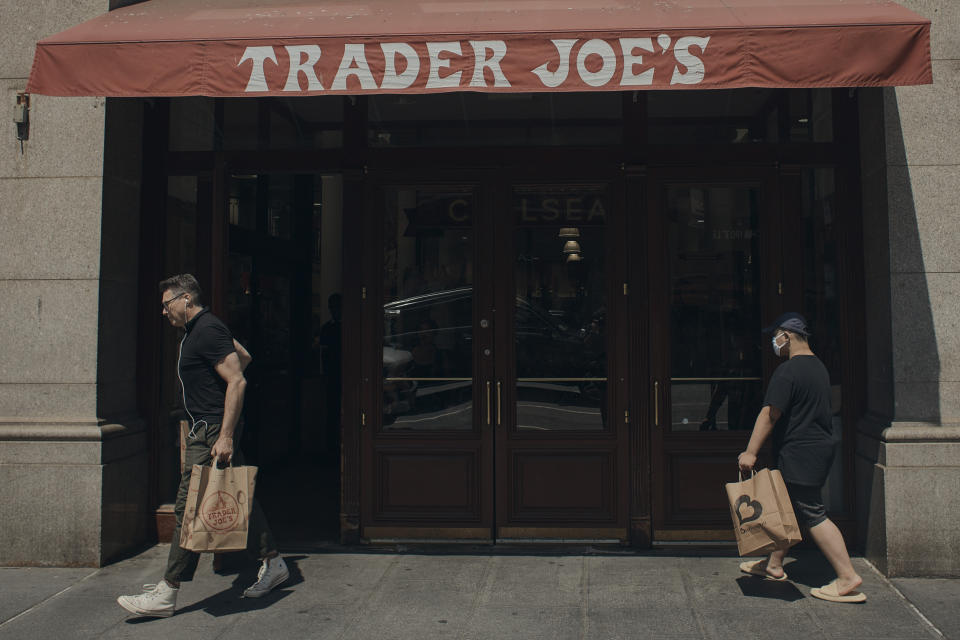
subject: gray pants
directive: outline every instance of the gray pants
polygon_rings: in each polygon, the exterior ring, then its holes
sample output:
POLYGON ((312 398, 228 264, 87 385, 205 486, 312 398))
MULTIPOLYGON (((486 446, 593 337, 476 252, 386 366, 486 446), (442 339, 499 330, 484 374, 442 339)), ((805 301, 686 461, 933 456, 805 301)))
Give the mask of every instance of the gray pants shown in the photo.
MULTIPOLYGON (((175 583, 192 580, 199 561, 200 553, 184 549, 179 544, 183 518, 193 465, 208 465, 212 459, 211 450, 219 436, 221 424, 211 424, 195 430, 196 439, 187 438, 183 470, 175 504, 176 525, 173 534, 168 560, 167 568, 164 578, 169 582, 175 583)), ((254 497, 251 510, 247 551, 261 558, 277 550, 275 542, 258 501, 254 497)), ((239 428, 235 433, 235 446, 232 462, 239 465, 243 465, 243 458, 236 444, 239 440, 239 428)))

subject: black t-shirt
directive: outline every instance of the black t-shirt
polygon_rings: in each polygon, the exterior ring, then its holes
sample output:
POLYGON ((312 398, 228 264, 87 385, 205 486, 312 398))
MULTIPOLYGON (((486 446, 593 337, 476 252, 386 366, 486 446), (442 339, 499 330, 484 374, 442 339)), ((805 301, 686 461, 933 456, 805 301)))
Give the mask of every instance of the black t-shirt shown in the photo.
POLYGON ((235 350, 231 333, 224 323, 205 308, 185 325, 186 333, 181 344, 178 371, 184 391, 185 407, 196 421, 203 419, 210 423, 218 422, 223 419, 226 383, 216 371, 216 364, 235 350))
POLYGON ((771 378, 763 405, 776 407, 783 413, 773 429, 773 450, 777 465, 785 481, 795 484, 810 486, 822 486, 825 482, 831 466, 834 452, 834 443, 830 405, 830 385, 829 374, 822 362, 815 356, 796 356, 779 365, 771 378))

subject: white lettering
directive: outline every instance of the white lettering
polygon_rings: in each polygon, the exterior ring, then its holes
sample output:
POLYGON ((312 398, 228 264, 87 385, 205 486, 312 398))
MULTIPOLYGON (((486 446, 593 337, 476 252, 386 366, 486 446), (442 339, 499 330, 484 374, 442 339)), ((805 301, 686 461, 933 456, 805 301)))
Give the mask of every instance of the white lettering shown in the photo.
POLYGON ((245 61, 249 60, 253 61, 251 72, 245 92, 253 92, 268 91, 268 87, 266 82, 264 68, 265 60, 271 60, 277 65, 277 58, 273 47, 267 46, 262 46, 258 47, 246 47, 238 66, 242 65, 245 61))
POLYGON ((448 207, 448 214, 451 219, 456 222, 466 222, 469 218, 469 214, 465 212, 460 214, 460 211, 465 211, 469 202, 463 199, 457 199, 452 201, 448 207))
POLYGON ((551 41, 557 50, 559 61, 556 72, 551 72, 547 69, 549 63, 545 63, 532 71, 537 75, 545 86, 553 88, 560 86, 566 80, 569 73, 569 60, 572 49, 577 40, 560 39, 551 41))
POLYGON ((321 57, 321 48, 316 45, 285 46, 288 53, 290 65, 288 76, 284 91, 301 91, 298 74, 302 73, 306 76, 308 83, 307 91, 319 91, 324 89, 315 71, 314 67, 321 57), (307 57, 304 62, 304 53, 307 57))
POLYGON ((427 46, 430 65, 426 88, 443 88, 458 87, 460 83, 461 70, 450 74, 444 78, 440 78, 439 72, 441 68, 449 68, 451 62, 450 58, 440 59, 440 52, 447 52, 456 54, 458 56, 462 55, 461 47, 459 42, 428 42, 427 46))
POLYGON ((385 64, 385 70, 381 85, 381 89, 399 90, 408 88, 415 82, 420 70, 420 60, 416 51, 410 44, 399 43, 382 43, 381 48, 384 54, 385 64), (406 67, 403 73, 398 74, 396 70, 396 55, 402 55, 406 61, 406 67))
POLYGON ((588 214, 587 220, 592 221, 596 218, 601 218, 605 220, 605 210, 602 202, 598 197, 594 202, 588 214))
POLYGON ((511 85, 501 70, 500 64, 507 51, 506 43, 502 41, 470 41, 474 54, 475 61, 473 75, 470 83, 470 87, 485 87, 484 68, 489 68, 493 74, 495 87, 510 87, 511 85), (489 59, 486 55, 487 51, 493 52, 489 59))
POLYGON ((600 39, 593 39, 586 42, 579 51, 577 57, 577 69, 580 76, 586 84, 595 87, 603 86, 609 82, 615 73, 616 65, 615 53, 613 47, 605 41, 600 39), (586 68, 586 59, 592 55, 598 55, 602 60, 602 65, 598 71, 592 72, 586 68))
POLYGON ((620 38, 620 44, 622 49, 624 66, 620 86, 629 86, 652 85, 655 70, 651 68, 638 74, 634 74, 634 67, 643 63, 643 56, 633 54, 637 49, 651 53, 655 52, 652 38, 620 38))
POLYGON ((671 80, 671 84, 698 84, 704 79, 705 69, 703 61, 697 56, 689 52, 689 46, 696 46, 700 48, 701 56, 704 52, 711 37, 703 37, 687 36, 677 40, 674 50, 674 57, 678 63, 687 69, 687 73, 681 73, 679 66, 675 67, 671 80))
POLYGON ((332 90, 347 90, 347 78, 352 75, 357 77, 363 90, 376 90, 377 86, 366 59, 363 44, 345 44, 343 57, 331 87, 332 90))

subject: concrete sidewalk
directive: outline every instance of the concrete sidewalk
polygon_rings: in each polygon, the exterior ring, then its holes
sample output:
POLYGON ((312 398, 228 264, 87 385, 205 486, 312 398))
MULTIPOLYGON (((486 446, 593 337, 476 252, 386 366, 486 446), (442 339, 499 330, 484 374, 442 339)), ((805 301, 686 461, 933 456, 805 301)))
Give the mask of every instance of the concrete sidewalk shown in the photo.
POLYGON ((621 638, 692 639, 897 639, 960 638, 960 580, 913 579, 888 581, 862 559, 854 559, 869 600, 861 606, 826 603, 809 596, 809 588, 829 581, 831 571, 817 552, 800 552, 785 565, 791 581, 782 584, 740 574, 733 554, 684 555, 597 549, 473 549, 385 550, 354 548, 284 555, 292 572, 290 582, 261 600, 240 599, 241 590, 255 580, 256 563, 232 556, 227 568, 215 574, 210 560, 204 557, 196 579, 182 587, 176 616, 166 619, 135 619, 114 602, 119 594, 138 593, 142 584, 158 581, 165 565, 167 545, 159 545, 131 558, 100 569, 0 568, 0 639, 64 638, 129 638, 198 639, 233 638, 430 639, 434 638, 609 639, 621 638))

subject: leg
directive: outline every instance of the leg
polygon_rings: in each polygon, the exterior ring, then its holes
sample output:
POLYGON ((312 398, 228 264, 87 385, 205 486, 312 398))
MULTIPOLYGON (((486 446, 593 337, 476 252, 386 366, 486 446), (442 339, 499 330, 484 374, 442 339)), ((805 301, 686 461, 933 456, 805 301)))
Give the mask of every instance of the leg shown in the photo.
POLYGON ((862 582, 861 577, 856 572, 850 560, 842 534, 831 520, 827 519, 808 529, 814 541, 824 554, 837 574, 837 590, 841 596, 857 589, 862 582))
POLYGON ((126 610, 136 615, 148 617, 168 617, 174 615, 177 596, 181 580, 191 580, 198 564, 199 554, 180 547, 179 542, 186 500, 194 464, 208 464, 210 459, 210 446, 206 444, 202 430, 197 438, 188 440, 184 456, 184 470, 181 476, 175 507, 176 524, 172 538, 167 567, 163 579, 155 585, 149 585, 144 592, 138 595, 125 595, 118 597, 117 602, 126 610))
POLYGON ((191 581, 199 562, 200 554, 180 547, 181 528, 193 465, 208 465, 211 459, 210 450, 219 433, 219 425, 210 425, 197 430, 197 436, 195 440, 188 439, 184 459, 184 467, 175 505, 175 526, 172 538, 167 567, 164 578, 170 586, 179 587, 180 581, 191 581))
POLYGON ((740 570, 745 573, 779 581, 787 579, 783 566, 783 560, 786 553, 786 549, 774 551, 770 554, 766 560, 747 561, 740 563, 740 570))
MULTIPOLYGON (((248 525, 248 543, 247 548, 248 552, 260 559, 278 556, 277 546, 261 506, 256 497, 256 488, 251 506, 250 519, 248 525)), ((236 446, 233 458, 233 465, 245 465, 244 456, 236 446)))
MULTIPOLYGON (((251 506, 250 519, 248 525, 248 540, 247 551, 263 560, 258 574, 257 581, 243 592, 244 597, 262 597, 281 584, 289 578, 289 571, 283 559, 279 557, 279 553, 264 513, 257 499, 255 490, 251 506)), ((243 455, 236 447, 233 459, 234 463, 240 465, 244 464, 243 455)))
POLYGON ((766 572, 773 577, 778 578, 784 575, 783 562, 787 549, 773 551, 767 558, 766 572))

